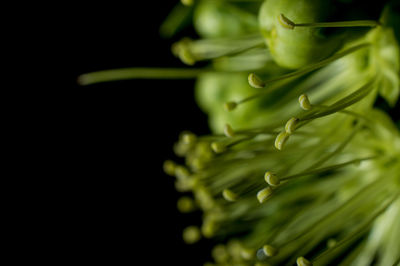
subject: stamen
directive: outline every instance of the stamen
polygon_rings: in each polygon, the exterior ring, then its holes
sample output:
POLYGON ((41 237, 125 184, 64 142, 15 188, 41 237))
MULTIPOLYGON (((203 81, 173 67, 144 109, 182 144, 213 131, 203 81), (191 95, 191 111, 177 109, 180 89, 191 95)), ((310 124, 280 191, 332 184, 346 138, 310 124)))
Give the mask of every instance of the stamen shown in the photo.
POLYGON ((299 98, 300 107, 304 110, 311 110, 312 108, 312 106, 309 100, 309 99, 306 94, 302 94, 299 98))
MULTIPOLYGON (((221 263, 227 263, 229 259, 229 254, 226 247, 223 245, 219 244, 214 247, 212 251, 212 256, 215 260, 216 262, 221 263)), ((213 263, 212 265, 214 265, 213 263)))
POLYGON ((214 59, 223 57, 224 56, 232 56, 243 53, 249 50, 260 47, 265 47, 264 41, 260 34, 254 34, 237 37, 229 37, 218 39, 208 39, 192 40, 189 38, 185 38, 172 45, 172 51, 174 55, 179 57, 186 63, 192 64, 197 61, 214 59))
POLYGON ((231 111, 235 109, 237 107, 237 103, 232 101, 226 103, 225 104, 224 106, 227 111, 231 111))
POLYGON ((194 144, 195 143, 197 138, 196 135, 190 132, 186 132, 184 133, 183 133, 181 137, 183 142, 184 143, 190 145, 194 144))
POLYGON ((191 212, 195 209, 195 205, 194 201, 190 198, 186 196, 179 198, 177 202, 177 207, 179 211, 183 213, 187 213, 191 212))
POLYGON ((330 153, 325 156, 324 156, 319 160, 306 169, 306 170, 310 170, 318 167, 341 152, 350 142, 356 134, 361 127, 361 124, 357 124, 357 125, 353 130, 339 146, 334 150, 330 153))
POLYGON ((335 113, 344 109, 358 102, 368 95, 372 90, 375 86, 371 86, 375 83, 372 81, 366 84, 359 89, 349 95, 345 97, 328 107, 317 113, 312 113, 301 118, 299 119, 302 121, 310 120, 326 116, 335 113))
POLYGON ((164 162, 163 167, 165 173, 171 176, 174 176, 175 174, 176 168, 176 164, 172 161, 170 160, 168 160, 164 162))
POLYGON ((226 151, 226 147, 227 148, 225 144, 221 142, 213 142, 212 144, 211 142, 211 147, 214 152, 218 154, 223 152, 226 151))
POLYGON ((234 137, 235 135, 235 133, 231 126, 228 124, 226 124, 224 128, 224 132, 225 136, 229 137, 230 138, 234 137))
POLYGON ((265 84, 260 77, 259 77, 255 74, 254 73, 250 73, 248 76, 248 79, 249 85, 255 88, 264 88, 265 86, 265 84))
POLYGON ((215 234, 217 230, 217 226, 215 220, 213 219, 205 219, 202 225, 201 230, 202 233, 204 237, 209 238, 211 238, 216 235, 215 234))
POLYGON ((297 118, 294 117, 289 120, 288 121, 285 126, 285 130, 288 134, 292 134, 295 130, 297 126, 299 121, 301 121, 297 118))
POLYGON ((335 239, 331 238, 329 239, 328 239, 327 243, 327 247, 330 248, 334 247, 337 243, 337 241, 335 239))
POLYGON ((246 260, 251 260, 255 255, 255 254, 254 250, 247 248, 242 247, 240 253, 241 257, 246 260))
POLYGON ((222 193, 223 196, 227 201, 232 202, 236 201, 238 197, 238 195, 230 190, 228 189, 224 189, 222 193))
POLYGON ((318 174, 322 173, 327 171, 334 170, 341 168, 345 166, 358 163, 362 161, 369 160, 376 158, 376 156, 372 156, 364 158, 351 160, 347 162, 339 164, 329 166, 312 170, 306 171, 296 174, 290 176, 284 177, 281 178, 281 181, 285 181, 288 180, 302 176, 318 174))
POLYGON ((271 257, 277 255, 279 251, 278 249, 270 245, 264 245, 263 248, 263 250, 266 256, 271 257))
POLYGON ((285 131, 283 131, 276 137, 275 142, 275 146, 278 150, 282 150, 282 149, 284 145, 287 141, 289 138, 290 134, 285 131))
POLYGON ((181 48, 178 54, 179 59, 185 64, 191 66, 195 64, 197 60, 196 59, 190 51, 190 50, 185 47, 186 48, 181 48))
POLYGON ((312 266, 313 264, 309 261, 303 257, 298 257, 300 258, 297 258, 296 262, 298 266, 312 266))
POLYGON ((266 187, 268 188, 265 188, 261 190, 257 193, 257 198, 260 203, 263 203, 272 195, 273 191, 271 187, 266 187))
POLYGON ((285 16, 281 13, 278 17, 278 19, 281 25, 286 28, 289 29, 294 29, 295 25, 295 23, 290 20, 285 16))
POLYGON ((274 91, 278 89, 287 82, 294 78, 298 77, 318 69, 323 67, 341 58, 362 48, 367 47, 371 44, 365 43, 363 44, 357 45, 341 52, 337 53, 330 57, 313 64, 311 64, 295 71, 286 74, 281 76, 269 79, 270 80, 263 81, 260 79, 264 86, 265 90, 261 92, 255 94, 243 99, 236 103, 234 107, 239 104, 242 104, 249 101, 254 100, 266 94, 272 93, 274 91), (271 84, 279 81, 283 82, 274 85, 277 85, 275 86, 271 84), (267 86, 270 85, 272 86, 267 86))
POLYGON ((388 197, 387 202, 384 203, 378 208, 373 209, 370 215, 361 221, 354 231, 351 232, 338 242, 332 247, 326 250, 326 251, 319 255, 314 259, 314 263, 323 265, 325 258, 329 257, 329 255, 337 251, 342 247, 349 245, 358 238, 369 229, 372 223, 381 215, 387 210, 400 195, 399 193, 396 193, 390 197, 388 197))
POLYGON ((186 228, 185 228, 183 232, 183 237, 184 241, 188 244, 193 244, 199 241, 201 237, 201 234, 199 228, 196 226, 190 226, 186 228))
POLYGON ((194 0, 181 0, 181 3, 186 6, 192 6, 194 4, 194 0))
POLYGON ((78 77, 77 81, 79 85, 89 85, 104 82, 118 81, 122 80, 137 79, 194 79, 202 73, 210 72, 210 69, 190 69, 168 68, 125 68, 121 69, 118 69, 99 71, 84 74, 78 77))
POLYGON ((380 25, 380 21, 368 20, 347 21, 333 22, 327 22, 305 23, 295 23, 282 14, 277 18, 282 26, 288 29, 292 30, 296 27, 305 27, 316 28, 337 27, 375 27, 380 25))
POLYGON ((176 178, 181 180, 186 179, 190 176, 190 172, 189 171, 186 167, 179 165, 175 167, 175 174, 176 178))
POLYGON ((271 186, 278 186, 280 183, 280 178, 278 177, 274 174, 269 171, 267 172, 266 172, 264 177, 266 182, 271 186))

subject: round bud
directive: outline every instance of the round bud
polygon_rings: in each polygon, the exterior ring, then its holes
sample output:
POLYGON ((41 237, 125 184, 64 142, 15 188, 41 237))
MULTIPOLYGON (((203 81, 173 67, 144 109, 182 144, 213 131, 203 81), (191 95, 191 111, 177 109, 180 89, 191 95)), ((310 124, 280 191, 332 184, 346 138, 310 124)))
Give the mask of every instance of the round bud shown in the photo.
POLYGON ((183 239, 187 244, 191 244, 195 243, 199 241, 201 237, 201 233, 199 228, 196 226, 190 226, 186 228, 185 228, 183 232, 183 239))
POLYGON ((294 23, 311 23, 324 21, 328 20, 328 12, 332 10, 330 1, 312 0, 269 0, 264 2, 260 10, 259 17, 260 28, 272 56, 277 64, 283 67, 293 69, 302 67, 311 63, 319 61, 329 56, 341 47, 341 38, 334 36, 328 37, 323 35, 320 28, 296 28, 294 23))

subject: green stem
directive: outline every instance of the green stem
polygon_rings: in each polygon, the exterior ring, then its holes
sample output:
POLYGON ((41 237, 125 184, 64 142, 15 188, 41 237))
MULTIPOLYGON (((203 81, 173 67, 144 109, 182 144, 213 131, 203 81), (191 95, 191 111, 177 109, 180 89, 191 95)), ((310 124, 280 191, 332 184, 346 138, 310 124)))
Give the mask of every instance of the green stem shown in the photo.
POLYGON ((350 21, 330 22, 310 23, 298 23, 300 24, 295 23, 295 27, 309 27, 313 28, 326 27, 374 27, 379 25, 381 24, 377 21, 371 20, 360 20, 356 21, 350 21))
POLYGON ((196 78, 199 74, 211 71, 207 69, 194 69, 172 68, 123 68, 121 69, 116 69, 100 71, 83 74, 78 77, 78 84, 83 85, 87 85, 104 82, 133 79, 191 79, 196 78))

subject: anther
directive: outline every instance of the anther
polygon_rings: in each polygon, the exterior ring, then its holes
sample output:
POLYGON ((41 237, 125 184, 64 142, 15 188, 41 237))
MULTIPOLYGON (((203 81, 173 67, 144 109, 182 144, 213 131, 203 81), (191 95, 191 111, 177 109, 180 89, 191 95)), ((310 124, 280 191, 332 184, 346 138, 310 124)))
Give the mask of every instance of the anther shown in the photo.
POLYGON ((260 203, 264 203, 272 194, 273 191, 271 187, 266 187, 268 188, 265 188, 261 190, 257 193, 257 198, 260 203))
POLYGON ((312 106, 306 94, 302 94, 299 98, 300 107, 304 110, 311 110, 312 108, 312 106))
POLYGON ((212 238, 214 236, 217 229, 216 226, 216 222, 214 220, 210 219, 209 220, 205 220, 202 225, 201 229, 201 233, 202 233, 204 237, 208 238, 212 238))
POLYGON ((226 103, 225 104, 224 106, 227 111, 231 111, 235 109, 237 107, 237 103, 232 101, 226 103))
POLYGON ((255 255, 255 254, 254 250, 253 250, 249 248, 245 248, 243 246, 240 252, 241 257, 246 260, 252 260, 255 255))
POLYGON ((182 180, 186 179, 190 176, 190 172, 189 171, 186 167, 178 165, 178 166, 175 167, 175 174, 176 178, 182 180))
POLYGON ((250 86, 254 88, 264 88, 265 86, 265 84, 260 77, 259 77, 255 74, 254 73, 250 73, 248 76, 248 81, 250 86))
POLYGON ((179 57, 183 63, 184 63, 191 66, 195 64, 196 62, 196 61, 191 53, 188 49, 182 49, 179 54, 179 57))
POLYGON ((285 126, 285 130, 288 134, 292 134, 295 130, 299 121, 299 119, 294 117, 289 120, 288 121, 285 126))
POLYGON ((236 201, 238 197, 237 194, 228 189, 224 189, 222 193, 222 194, 225 199, 226 200, 230 202, 232 202, 236 201))
POLYGON ((329 239, 328 239, 327 243, 327 247, 330 248, 334 247, 337 243, 337 241, 335 239, 331 238, 329 239))
POLYGON ((266 172, 264 177, 266 182, 271 186, 278 186, 280 184, 280 180, 279 177, 278 177, 274 174, 269 171, 267 172, 266 172))
POLYGON ((179 211, 183 213, 187 213, 192 212, 195 208, 195 206, 194 201, 190 198, 186 196, 179 198, 177 202, 177 207, 179 211))
POLYGON ((312 266, 313 264, 309 261, 303 257, 298 257, 296 261, 298 266, 312 266))
POLYGON ((186 144, 193 144, 195 143, 197 138, 195 134, 188 132, 186 132, 182 134, 182 141, 186 144))
POLYGON ((176 43, 173 44, 171 49, 173 54, 181 59, 182 62, 188 65, 194 65, 196 61, 196 59, 191 52, 189 46, 192 41, 192 40, 188 38, 185 38, 180 41, 176 43))
POLYGON ((214 247, 212 251, 212 255, 215 261, 219 263, 227 263, 229 258, 229 255, 227 250, 225 246, 220 244, 214 247))
POLYGON ((263 248, 263 252, 264 252, 266 256, 271 257, 277 255, 279 251, 278 249, 270 245, 264 245, 263 248))
POLYGON ((212 142, 211 145, 212 150, 216 153, 221 153, 225 151, 226 149, 226 145, 221 142, 212 142))
POLYGON ((278 18, 279 21, 282 26, 288 29, 294 29, 295 25, 295 23, 286 17, 282 14, 280 14, 278 18))
POLYGON ((198 227, 196 226, 190 226, 186 228, 185 228, 183 232, 183 239, 187 244, 191 244, 195 243, 199 241, 201 237, 201 233, 198 227))
POLYGON ((192 6, 194 4, 194 0, 181 0, 181 3, 186 6, 192 6))
POLYGON ((172 161, 170 160, 168 160, 164 162, 163 167, 165 173, 171 176, 174 176, 175 174, 176 168, 176 164, 172 161))
POLYGON ((289 138, 290 134, 285 131, 283 131, 276 137, 275 142, 275 146, 278 150, 282 150, 282 149, 284 145, 287 141, 289 138))
POLYGON ((231 138, 235 136, 235 133, 231 126, 228 124, 226 124, 224 128, 224 133, 227 137, 231 138))

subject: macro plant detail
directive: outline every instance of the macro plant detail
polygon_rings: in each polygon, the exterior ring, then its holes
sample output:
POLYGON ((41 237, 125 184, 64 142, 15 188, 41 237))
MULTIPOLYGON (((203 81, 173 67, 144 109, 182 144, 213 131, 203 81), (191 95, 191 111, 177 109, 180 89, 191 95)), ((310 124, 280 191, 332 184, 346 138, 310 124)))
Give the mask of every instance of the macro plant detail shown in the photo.
POLYGON ((165 173, 175 177, 175 188, 184 194, 177 204, 181 212, 202 211, 204 219, 200 225, 191 225, 183 230, 183 238, 189 245, 199 241, 202 237, 215 239, 218 243, 211 252, 214 260, 205 265, 399 265, 400 259, 400 123, 375 106, 376 98, 382 98, 394 109, 400 93, 400 3, 396 1, 383 1, 367 6, 363 1, 283 0, 191 0, 178 3, 161 27, 162 34, 172 38, 191 19, 200 38, 194 40, 185 38, 172 45, 172 51, 187 67, 171 69, 139 68, 108 70, 85 74, 78 79, 84 85, 100 82, 133 78, 196 79, 195 96, 200 108, 208 114, 211 133, 200 137, 189 131, 182 133, 173 148, 182 163, 167 160, 164 165, 165 173))

